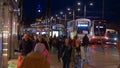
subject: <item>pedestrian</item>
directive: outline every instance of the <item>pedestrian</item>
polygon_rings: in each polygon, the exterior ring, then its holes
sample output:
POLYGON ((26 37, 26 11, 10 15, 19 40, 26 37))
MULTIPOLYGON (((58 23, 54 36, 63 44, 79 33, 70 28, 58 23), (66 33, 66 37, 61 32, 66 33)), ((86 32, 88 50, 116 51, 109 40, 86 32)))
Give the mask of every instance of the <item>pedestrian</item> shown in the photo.
POLYGON ((32 52, 28 54, 24 59, 20 67, 21 68, 50 68, 50 64, 41 52, 32 52))
POLYGON ((60 62, 60 56, 62 51, 63 43, 61 36, 58 41, 58 46, 57 44, 58 48, 58 62, 60 62))
POLYGON ((61 57, 61 58, 63 62, 63 68, 70 68, 70 62, 72 49, 71 45, 68 43, 70 43, 68 38, 66 38, 65 41, 65 43, 62 50, 61 57))
POLYGON ((20 53, 18 55, 18 60, 17 67, 20 68, 20 66, 25 56, 32 51, 33 47, 33 43, 29 38, 28 34, 24 34, 21 41, 19 45, 19 51, 20 53))
POLYGON ((35 45, 34 52, 41 52, 45 57, 50 64, 50 55, 48 51, 43 43, 38 43, 35 45))
POLYGON ((52 40, 52 51, 55 52, 56 52, 57 48, 57 38, 55 36, 52 40))
POLYGON ((72 48, 71 59, 71 63, 72 67, 74 67, 75 57, 74 59, 75 55, 75 46, 77 38, 77 36, 74 36, 73 40, 72 38, 72 42, 71 45, 72 43, 72 48))
POLYGON ((43 34, 41 43, 43 43, 48 51, 49 51, 49 47, 48 43, 46 39, 46 35, 44 35, 43 34))
POLYGON ((82 40, 82 48, 81 46, 82 50, 81 48, 82 54, 83 61, 85 61, 87 50, 89 43, 89 39, 86 33, 82 40))
POLYGON ((82 68, 82 64, 81 53, 81 42, 78 38, 75 43, 75 55, 74 59, 75 57, 74 68, 82 68))
POLYGON ((82 46, 84 46, 85 50, 85 52, 87 52, 87 48, 89 44, 89 39, 87 35, 86 33, 82 40, 82 46))
POLYGON ((33 47, 33 43, 29 38, 28 34, 24 34, 22 40, 19 45, 19 50, 22 56, 25 56, 32 51, 33 47))

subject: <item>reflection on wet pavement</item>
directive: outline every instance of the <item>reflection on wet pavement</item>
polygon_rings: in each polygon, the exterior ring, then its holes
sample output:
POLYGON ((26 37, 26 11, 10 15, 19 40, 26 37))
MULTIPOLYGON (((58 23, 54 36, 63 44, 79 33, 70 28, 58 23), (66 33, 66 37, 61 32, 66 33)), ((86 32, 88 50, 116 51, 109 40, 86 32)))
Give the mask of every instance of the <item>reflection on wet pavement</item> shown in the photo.
POLYGON ((117 68, 119 64, 119 56, 117 48, 112 45, 104 45, 104 47, 103 47, 99 45, 91 45, 91 49, 90 47, 88 53, 89 64, 92 66, 94 67, 92 68, 117 68))

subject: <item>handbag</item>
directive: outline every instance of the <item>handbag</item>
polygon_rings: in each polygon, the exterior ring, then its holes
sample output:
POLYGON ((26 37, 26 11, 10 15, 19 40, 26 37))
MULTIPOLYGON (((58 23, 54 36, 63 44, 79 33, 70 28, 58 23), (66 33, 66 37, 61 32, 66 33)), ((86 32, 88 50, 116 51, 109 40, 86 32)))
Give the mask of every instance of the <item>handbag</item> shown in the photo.
POLYGON ((21 64, 23 60, 23 59, 22 55, 18 55, 18 57, 17 68, 20 68, 21 64))

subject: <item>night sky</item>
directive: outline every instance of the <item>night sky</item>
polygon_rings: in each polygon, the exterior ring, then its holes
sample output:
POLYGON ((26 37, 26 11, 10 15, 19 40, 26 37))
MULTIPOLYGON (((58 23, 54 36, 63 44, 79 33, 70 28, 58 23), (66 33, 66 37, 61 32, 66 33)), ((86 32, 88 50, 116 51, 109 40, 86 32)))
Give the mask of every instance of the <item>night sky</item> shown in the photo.
MULTIPOLYGON (((86 3, 86 5, 91 2, 95 3, 93 4, 95 5, 91 7, 87 6, 87 12, 88 10, 87 15, 88 16, 92 16, 101 17, 102 0, 51 0, 50 6, 51 10, 51 15, 54 16, 54 15, 59 13, 60 11, 64 11, 67 7, 71 7, 75 6, 75 3, 79 1, 83 4, 86 3)), ((44 16, 45 16, 47 4, 47 0, 23 0, 23 17, 24 17, 23 19, 26 25, 28 25, 34 22, 37 12, 37 9, 39 3, 42 11, 41 15, 42 14, 44 16)), ((110 22, 115 22, 120 20, 120 0, 104 0, 105 2, 105 19, 110 22)), ((80 9, 81 7, 81 13, 83 12, 83 7, 81 4, 80 9)), ((79 14, 79 16, 83 16, 82 14, 79 14)))

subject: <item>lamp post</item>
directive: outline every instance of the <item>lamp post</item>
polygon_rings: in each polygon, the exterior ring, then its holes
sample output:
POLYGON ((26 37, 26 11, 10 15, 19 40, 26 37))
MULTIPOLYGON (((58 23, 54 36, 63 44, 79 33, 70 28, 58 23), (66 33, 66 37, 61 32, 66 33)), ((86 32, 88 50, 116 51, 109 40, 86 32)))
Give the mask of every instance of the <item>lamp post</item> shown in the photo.
MULTIPOLYGON (((84 5, 84 18, 86 18, 87 11, 87 7, 85 3, 84 5)), ((88 4, 91 6, 93 6, 93 3, 88 4)))
POLYGON ((102 0, 102 20, 104 20, 104 0, 102 0))
MULTIPOLYGON (((73 9, 69 8, 66 9, 69 11, 73 10, 72 11, 72 15, 74 16, 72 17, 74 21, 75 19, 75 10, 76 10, 75 8, 76 6, 74 6, 73 9)), ((79 6, 82 4, 79 2, 77 2, 77 6, 79 6)), ((80 10, 80 8, 77 9, 79 12, 80 10)))

